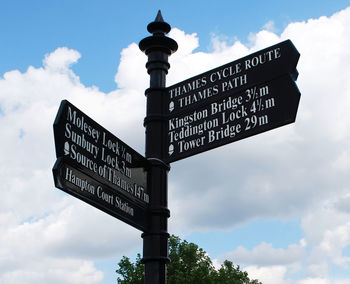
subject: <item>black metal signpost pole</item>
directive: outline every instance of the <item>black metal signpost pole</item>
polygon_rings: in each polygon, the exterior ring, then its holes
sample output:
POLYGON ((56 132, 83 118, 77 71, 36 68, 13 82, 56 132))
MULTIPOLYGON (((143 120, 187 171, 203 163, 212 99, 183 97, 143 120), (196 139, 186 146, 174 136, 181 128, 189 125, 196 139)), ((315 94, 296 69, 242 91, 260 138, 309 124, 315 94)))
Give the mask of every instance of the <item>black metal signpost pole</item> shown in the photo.
POLYGON ((169 261, 168 254, 168 235, 167 220, 170 216, 170 212, 167 205, 167 176, 170 169, 169 164, 164 163, 164 148, 166 144, 163 125, 167 122, 163 104, 164 97, 166 94, 165 82, 166 84, 166 75, 170 66, 168 62, 168 57, 177 50, 177 43, 172 39, 164 35, 170 31, 170 25, 164 22, 160 10, 155 20, 148 25, 147 30, 153 35, 142 40, 139 44, 140 49, 148 56, 148 61, 146 65, 147 70, 150 76, 150 86, 145 93, 147 97, 147 111, 144 124, 146 130, 145 155, 151 166, 148 175, 148 186, 150 190, 150 199, 148 219, 148 229, 142 234, 143 242, 143 258, 142 260, 145 265, 145 284, 159 284, 166 283, 166 268, 169 261))
POLYGON ((167 283, 168 245, 168 219, 170 215, 168 204, 167 176, 172 162, 288 124, 295 121, 300 97, 300 93, 295 82, 298 75, 296 67, 300 55, 290 40, 285 41, 166 88, 166 76, 170 67, 168 57, 177 50, 178 46, 175 40, 165 36, 171 29, 170 25, 164 21, 159 10, 155 21, 148 24, 147 29, 152 35, 140 41, 139 48, 149 57, 146 66, 150 79, 150 86, 145 92, 147 99, 146 116, 144 120, 145 132, 145 158, 66 100, 62 101, 54 123, 54 131, 57 160, 53 169, 54 180, 56 187, 127 223, 143 232, 143 262, 145 266, 145 284, 163 284, 167 283))
POLYGON ((56 187, 113 216, 142 231, 143 245, 143 262, 145 266, 145 284, 167 284, 168 246, 168 220, 170 213, 168 206, 168 173, 172 162, 294 122, 296 117, 300 97, 300 93, 295 82, 298 75, 296 67, 300 55, 290 40, 285 41, 166 88, 166 76, 170 67, 168 57, 177 50, 178 46, 175 40, 165 36, 171 29, 170 25, 164 21, 159 10, 155 21, 148 24, 147 29, 152 35, 140 41, 139 48, 149 57, 146 66, 150 79, 150 86, 145 92, 147 99, 146 116, 144 120, 145 132, 145 158, 66 100, 62 101, 54 123, 55 146, 57 159, 53 169, 53 174, 56 187))

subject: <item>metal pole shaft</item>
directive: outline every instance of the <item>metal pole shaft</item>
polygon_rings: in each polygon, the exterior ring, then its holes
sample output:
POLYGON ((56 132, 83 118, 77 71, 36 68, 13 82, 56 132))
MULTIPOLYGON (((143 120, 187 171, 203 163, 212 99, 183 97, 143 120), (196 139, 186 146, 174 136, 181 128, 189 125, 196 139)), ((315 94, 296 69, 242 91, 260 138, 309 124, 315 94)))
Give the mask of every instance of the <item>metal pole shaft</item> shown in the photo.
POLYGON ((170 261, 168 255, 168 219, 170 216, 170 212, 168 208, 167 175, 170 168, 168 164, 164 163, 164 148, 166 144, 166 137, 164 133, 164 123, 166 123, 166 116, 162 97, 166 95, 165 87, 166 85, 166 75, 170 66, 168 62, 169 55, 177 50, 177 43, 170 38, 164 35, 170 31, 170 25, 164 22, 160 10, 154 22, 150 23, 147 28, 152 36, 145 38, 140 42, 139 47, 148 57, 148 61, 146 65, 147 70, 150 76, 150 86, 145 93, 147 97, 147 109, 144 123, 146 135, 146 151, 145 155, 151 166, 148 176, 148 187, 150 191, 149 221, 148 230, 142 234, 143 242, 143 258, 142 260, 145 265, 145 284, 165 284, 167 281, 167 265, 170 261))

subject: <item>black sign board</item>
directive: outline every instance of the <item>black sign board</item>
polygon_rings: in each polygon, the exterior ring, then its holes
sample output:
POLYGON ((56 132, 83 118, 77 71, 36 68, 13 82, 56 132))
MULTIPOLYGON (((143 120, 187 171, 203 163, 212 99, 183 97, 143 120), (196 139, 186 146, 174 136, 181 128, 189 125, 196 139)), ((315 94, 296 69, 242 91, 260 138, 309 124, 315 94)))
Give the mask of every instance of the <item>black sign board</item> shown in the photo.
POLYGON ((110 215, 111 215, 140 230, 143 231, 147 228, 147 213, 144 207, 126 198, 114 189, 98 181, 66 163, 64 158, 58 158, 54 166, 53 171, 55 183, 55 186, 70 194, 99 209, 110 215))
POLYGON ((64 99, 61 104, 54 123, 54 134, 57 160, 53 170, 56 187, 63 190, 141 230, 145 230, 147 211, 150 197, 147 188, 147 172, 148 164, 145 158, 97 123, 70 103, 64 99))
POLYGON ((167 162, 172 162, 263 132, 295 121, 300 95, 299 91, 294 82, 298 75, 296 67, 300 55, 291 42, 288 40, 262 50, 167 88, 168 95, 164 107, 169 113, 167 126, 165 131, 168 143, 166 149, 165 157, 169 157, 167 162))
POLYGON ((168 127, 168 154, 170 162, 185 158, 244 138, 251 136, 291 123, 295 121, 300 95, 299 90, 289 75, 285 75, 272 81, 257 85, 233 94, 229 96, 222 97, 218 100, 207 105, 202 106, 188 113, 181 114, 176 117, 169 120, 168 127))
POLYGON ((195 108, 199 105, 208 103, 219 99, 226 94, 231 94, 240 90, 245 89, 250 86, 266 82, 286 74, 290 74, 296 80, 298 74, 296 67, 300 54, 289 39, 278 44, 259 51, 237 60, 183 81, 167 88, 168 96, 166 97, 165 108, 169 114, 173 116, 182 111, 186 111, 190 108, 195 108))

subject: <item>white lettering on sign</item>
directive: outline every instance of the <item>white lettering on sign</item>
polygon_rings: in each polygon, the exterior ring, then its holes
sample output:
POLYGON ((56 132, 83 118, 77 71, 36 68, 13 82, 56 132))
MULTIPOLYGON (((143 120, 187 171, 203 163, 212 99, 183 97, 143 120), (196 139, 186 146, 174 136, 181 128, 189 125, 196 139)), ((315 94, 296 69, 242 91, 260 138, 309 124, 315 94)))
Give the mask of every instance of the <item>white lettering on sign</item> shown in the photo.
POLYGON ((178 99, 181 108, 189 105, 203 100, 211 97, 218 94, 219 92, 219 87, 218 85, 214 85, 214 86, 196 92, 190 95, 179 98, 178 99))
POLYGON ((98 186, 97 189, 97 197, 112 205, 113 205, 114 202, 113 201, 114 199, 112 194, 109 194, 103 191, 103 188, 100 186, 98 186))
POLYGON ((134 208, 127 202, 122 201, 122 199, 109 191, 104 189, 101 185, 96 184, 96 182, 92 182, 87 179, 79 177, 80 174, 76 173, 73 169, 66 167, 64 176, 65 180, 72 184, 78 188, 78 193, 79 191, 93 196, 99 199, 105 203, 118 209, 126 213, 131 216, 134 216, 134 208))
POLYGON ((202 119, 208 117, 208 112, 205 108, 205 110, 199 112, 195 111, 192 114, 184 116, 183 118, 178 118, 170 119, 169 122, 169 130, 173 130, 178 128, 181 127, 186 126, 192 123, 202 119))
POLYGON ((169 94, 171 99, 176 97, 182 95, 200 88, 205 86, 207 84, 207 80, 206 77, 203 77, 190 82, 176 88, 170 90, 169 94))
POLYGON ((115 206, 126 213, 132 216, 134 216, 134 209, 126 202, 122 202, 122 200, 118 197, 116 197, 115 200, 115 206))
POLYGON ((216 118, 209 120, 205 120, 200 123, 195 125, 189 124, 185 125, 174 130, 168 132, 169 134, 169 139, 170 143, 181 140, 194 135, 201 135, 205 132, 209 130, 218 126, 220 121, 216 118))
POLYGON ((84 116, 78 117, 77 116, 77 112, 74 110, 73 112, 70 106, 69 108, 68 106, 67 121, 71 123, 81 130, 89 136, 97 143, 99 139, 100 135, 100 132, 89 125, 85 122, 84 116))
POLYGON ((251 83, 248 72, 260 66, 276 60, 282 57, 282 52, 280 47, 276 48, 273 48, 241 61, 228 66, 222 67, 221 69, 206 73, 200 77, 191 81, 187 81, 181 84, 169 89, 168 94, 170 100, 169 105, 169 111, 170 113, 184 108, 196 103, 200 102, 215 96, 219 96, 242 87, 251 83))
POLYGON ((181 139, 178 143, 179 147, 179 152, 181 153, 189 150, 194 149, 203 145, 206 137, 204 136, 199 137, 201 138, 196 138, 188 141, 182 140, 181 139))
POLYGON ((240 124, 236 124, 236 125, 229 126, 231 125, 226 125, 226 127, 222 127, 218 130, 210 130, 208 133, 208 143, 212 143, 212 142, 220 140, 226 138, 231 138, 235 137, 237 133, 240 133, 242 128, 240 124))
POLYGON ((99 149, 97 146, 90 142, 86 139, 84 134, 80 135, 71 129, 72 127, 73 126, 69 123, 66 123, 65 132, 65 136, 66 138, 72 140, 70 141, 81 147, 93 155, 96 160, 99 150, 99 149))
POLYGON ((279 58, 281 57, 281 52, 280 48, 277 48, 270 50, 262 54, 260 54, 249 59, 245 60, 245 69, 248 70, 258 66, 269 62, 279 58))
MULTIPOLYGON (((181 115, 169 119, 168 124, 168 133, 169 157, 175 154, 182 154, 202 147, 212 143, 219 143, 223 140, 232 138, 259 127, 266 126, 270 121, 268 111, 276 107, 276 101, 268 84, 260 86, 256 86, 246 89, 239 93, 211 103, 186 115, 181 115)), ((273 58, 279 56, 278 50, 273 50, 269 53, 266 53, 266 60, 273 60, 273 58)), ((228 69, 225 73, 217 73, 221 76, 227 76, 230 74, 228 69)), ((237 67, 236 71, 241 69, 237 67)))
MULTIPOLYGON (((103 130, 99 131, 87 122, 88 121, 83 114, 78 115, 80 113, 69 106, 68 107, 64 132, 64 136, 66 140, 63 151, 64 155, 68 157, 93 173, 98 175, 117 187, 122 191, 143 202, 149 203, 149 196, 143 186, 132 181, 132 172, 131 165, 133 162, 132 156, 124 145, 120 141, 103 130)), ((108 199, 104 194, 100 192, 99 195, 103 199, 108 199)), ((199 113, 194 119, 202 119, 199 113)))
POLYGON ((95 186, 91 184, 85 179, 80 178, 75 175, 71 169, 67 168, 66 169, 65 179, 76 186, 81 190, 79 191, 84 191, 93 195, 94 195, 96 191, 95 186))
POLYGON ((214 83, 215 82, 219 80, 220 81, 229 77, 231 77, 237 74, 242 72, 242 65, 243 64, 239 63, 233 66, 229 66, 222 69, 211 74, 210 73, 209 79, 210 77, 210 82, 214 83))

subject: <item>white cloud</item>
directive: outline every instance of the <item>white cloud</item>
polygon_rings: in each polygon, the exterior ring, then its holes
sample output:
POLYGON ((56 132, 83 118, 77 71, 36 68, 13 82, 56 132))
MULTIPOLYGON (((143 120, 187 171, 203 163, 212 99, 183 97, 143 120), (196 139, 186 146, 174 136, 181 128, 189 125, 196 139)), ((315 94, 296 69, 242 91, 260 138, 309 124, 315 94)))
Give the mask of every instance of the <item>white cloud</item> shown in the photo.
POLYGON ((76 63, 79 59, 81 56, 79 52, 75 50, 71 49, 69 49, 66 47, 60 47, 62 48, 58 48, 53 52, 51 53, 46 55, 43 64, 45 68, 46 69, 51 70, 55 72, 62 72, 64 73, 71 72, 69 69, 71 64, 76 63))
POLYGON ((326 284, 330 283, 325 279, 321 278, 309 278, 296 282, 299 284, 326 284))
MULTIPOLYGON (((169 205, 172 215, 170 221, 171 233, 235 228, 238 224, 259 218, 301 219, 306 244, 292 244, 286 249, 274 248, 271 244, 263 243, 250 251, 242 246, 233 252, 248 264, 247 272, 268 283, 288 283, 289 275, 301 268, 306 276, 300 283, 338 283, 328 279, 331 266, 348 267, 350 260, 341 253, 350 242, 348 174, 349 164, 350 92, 350 8, 328 17, 290 24, 279 37, 269 29, 261 31, 250 38, 249 48, 238 41, 231 45, 213 37, 213 52, 195 52, 199 42, 196 34, 189 35, 175 28, 170 34, 180 45, 179 51, 170 57, 169 85, 290 37, 301 54, 298 68, 300 75, 297 82, 302 94, 296 123, 173 164, 169 176, 169 205)), ((121 61, 115 80, 119 89, 106 94, 93 87, 84 86, 70 66, 80 58, 80 52, 62 47, 45 56, 42 68, 29 67, 24 73, 15 70, 7 72, 0 80, 0 126, 1 130, 0 151, 0 176, 2 187, 0 206, 1 243, 8 245, 0 247, 0 283, 17 283, 26 278, 28 283, 100 283, 103 274, 94 267, 94 260, 120 255, 140 245, 140 233, 126 225, 62 193, 53 187, 51 168, 55 160, 52 126, 60 101, 66 98, 112 132, 142 153, 144 129, 142 123, 145 112, 144 90, 149 86, 145 66, 146 58, 134 43, 122 51, 121 61)))
POLYGON ((238 58, 248 54, 248 48, 238 41, 231 46, 226 43, 221 41, 215 35, 212 39, 212 44, 214 48, 213 52, 208 53, 202 52, 196 52, 195 50, 199 45, 198 39, 196 34, 189 35, 175 28, 174 27, 168 35, 178 42, 179 50, 169 57, 169 62, 171 66, 167 78, 167 85, 169 86, 206 71, 231 61, 235 58, 238 58))
POLYGON ((138 95, 143 95, 144 90, 148 87, 149 77, 146 71, 145 65, 147 61, 147 57, 140 51, 138 45, 132 42, 127 48, 123 49, 121 53, 121 57, 119 65, 117 74, 115 76, 115 81, 120 89, 127 90, 126 93, 132 90, 136 90, 141 93, 138 95))
POLYGON ((263 30, 270 31, 276 33, 277 31, 277 29, 276 29, 274 21, 270 20, 271 21, 266 22, 263 27, 263 30))
MULTIPOLYGON (((173 213, 177 219, 187 223, 189 228, 197 229, 222 228, 259 217, 274 218, 285 218, 296 217, 321 203, 326 198, 346 190, 347 178, 345 171, 339 172, 337 167, 346 167, 346 152, 349 147, 349 135, 350 117, 347 112, 349 101, 349 58, 348 44, 344 44, 350 33, 348 25, 350 10, 348 9, 329 18, 323 18, 303 23, 291 23, 280 37, 266 30, 257 33, 249 52, 289 38, 293 41, 301 56, 298 68, 300 75, 297 82, 302 94, 297 119, 295 124, 271 131, 191 158, 175 163, 170 174, 173 189, 171 191, 174 206, 173 213), (221 216, 234 216, 234 218, 225 218, 221 216), (200 170, 196 169, 200 163, 200 170)), ((230 50, 232 60, 242 55, 243 49, 233 45, 230 50)), ((193 73, 200 73, 202 64, 191 63, 193 73)), ((202 61, 218 54, 214 52, 201 57, 202 61)), ((182 65, 174 59, 173 65, 182 65)), ((199 56, 196 52, 193 59, 199 56)))
POLYGON ((343 249, 350 244, 350 234, 349 213, 342 211, 338 211, 336 205, 337 201, 307 214, 303 219, 302 227, 303 227, 307 239, 310 246, 310 252, 305 260, 307 260, 305 269, 310 277, 321 277, 326 278, 329 273, 330 268, 333 264, 339 268, 347 270, 349 268, 350 258, 343 255, 343 249))
MULTIPOLYGON (((111 118, 125 122, 124 116, 129 108, 129 104, 137 95, 141 97, 140 101, 135 100, 135 113, 128 111, 128 115, 131 121, 142 114, 137 112, 143 104, 143 95, 135 92, 130 92, 127 100, 120 91, 115 91, 107 95, 101 92, 95 87, 86 87, 81 84, 79 79, 70 68, 71 64, 77 62, 80 56, 77 51, 66 48, 60 48, 45 56, 42 68, 29 67, 24 74, 16 70, 6 72, 0 82, 0 103, 1 107, 0 124, 2 132, 0 144, 0 177, 2 181, 0 206, 1 244, 7 244, 0 247, 0 283, 18 283, 26 279, 26 283, 100 283, 104 274, 94 267, 94 261, 111 257, 118 258, 141 245, 140 232, 71 197, 54 188, 51 170, 55 160, 53 133, 52 125, 61 99, 67 99, 84 111, 88 109, 97 121, 107 121, 111 125, 111 118), (94 106, 106 106, 103 110, 94 106), (122 111, 116 112, 116 107, 122 111)), ((129 125, 124 124, 120 129, 128 129, 129 125)), ((129 130, 131 138, 136 134, 129 130)), ((143 131, 142 124, 138 128, 143 131)))
MULTIPOLYGON (((343 247, 348 246, 349 194, 348 177, 349 159, 348 155, 350 118, 348 111, 350 106, 349 87, 350 68, 349 35, 350 7, 328 18, 324 17, 303 22, 290 24, 280 36, 265 30, 252 36, 248 53, 286 39, 291 39, 302 56, 297 67, 300 74, 297 83, 302 93, 297 119, 295 124, 208 152, 174 164, 170 173, 170 203, 173 219, 172 228, 176 229, 175 219, 181 226, 181 232, 185 223, 189 230, 203 230, 226 229, 247 221, 258 218, 301 218, 308 250, 300 249, 299 259, 294 260, 301 265, 305 260, 306 266, 302 269, 309 277, 304 279, 305 283, 338 283, 329 278, 331 266, 347 268, 350 260, 342 254, 343 247)), ((265 243, 250 251, 242 247, 232 253, 239 264, 238 256, 250 263, 263 264, 255 253, 268 247, 265 243)), ((267 259, 263 268, 281 264, 293 255, 284 250, 270 248, 269 258, 278 260, 269 264, 267 259)), ((218 43, 218 50, 228 50, 226 43, 218 43)), ((288 273, 294 273, 298 268, 285 265, 288 273)), ((241 56, 232 53, 231 60, 241 56)), ((194 70, 196 65, 192 64, 194 70)))
POLYGON ((285 281, 286 268, 283 266, 260 267, 253 266, 249 266, 244 268, 245 271, 247 271, 250 279, 257 279, 261 282, 265 284, 287 284, 286 279, 285 281))
POLYGON ((243 270, 247 271, 250 279, 257 279, 265 284, 284 284, 293 283, 288 277, 287 273, 292 274, 300 272, 301 268, 301 263, 304 259, 305 255, 307 254, 306 243, 304 239, 302 239, 299 244, 291 244, 286 249, 274 248, 272 244, 263 242, 257 246, 249 250, 241 246, 237 247, 234 251, 218 256, 218 260, 215 262, 222 262, 226 259, 230 260, 241 265, 243 270))
MULTIPOLYGON (((66 259, 62 260, 52 259, 45 259, 45 265, 43 265, 43 261, 27 264, 27 270, 17 268, 10 271, 6 271, 0 278, 1 283, 17 283, 25 281, 26 284, 45 283, 51 283, 55 284, 64 283, 72 284, 87 283, 91 284, 100 283, 103 278, 103 273, 94 268, 93 263, 89 261, 73 259, 66 259)), ((26 261, 30 262, 31 258, 26 261)))
POLYGON ((299 244, 293 244, 289 245, 287 249, 273 248, 272 244, 264 242, 259 245, 251 250, 247 250, 247 249, 241 246, 237 247, 234 251, 227 253, 219 257, 219 258, 223 260, 228 259, 244 265, 272 266, 277 265, 287 265, 302 261, 306 253, 304 246, 299 244))

